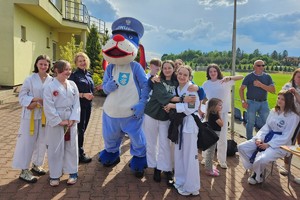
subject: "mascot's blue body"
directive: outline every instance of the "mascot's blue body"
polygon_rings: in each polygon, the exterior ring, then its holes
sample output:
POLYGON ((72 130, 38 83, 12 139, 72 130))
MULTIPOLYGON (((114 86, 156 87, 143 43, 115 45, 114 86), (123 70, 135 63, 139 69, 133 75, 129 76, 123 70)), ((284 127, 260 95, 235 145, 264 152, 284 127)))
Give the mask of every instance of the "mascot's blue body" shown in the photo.
POLYGON ((100 152, 99 157, 99 161, 105 166, 111 166, 117 164, 120 160, 120 146, 125 133, 128 134, 131 141, 130 152, 133 157, 130 162, 130 167, 135 173, 136 177, 142 178, 144 174, 144 170, 147 166, 146 155, 146 143, 144 133, 142 129, 142 125, 145 105, 149 95, 150 89, 148 86, 146 75, 144 70, 139 63, 134 61, 138 51, 139 40, 142 36, 144 32, 143 25, 136 19, 128 17, 117 19, 112 25, 112 37, 103 48, 103 55, 105 59, 109 64, 106 69, 103 80, 103 89, 107 96, 103 106, 103 137, 105 145, 105 149, 100 152))

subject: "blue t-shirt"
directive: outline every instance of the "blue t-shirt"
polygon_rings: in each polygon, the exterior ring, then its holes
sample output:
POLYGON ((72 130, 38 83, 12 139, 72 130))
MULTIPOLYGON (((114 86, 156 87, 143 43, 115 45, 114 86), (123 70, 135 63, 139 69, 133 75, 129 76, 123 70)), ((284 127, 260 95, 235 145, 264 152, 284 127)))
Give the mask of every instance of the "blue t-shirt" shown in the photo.
POLYGON ((247 91, 246 95, 247 99, 259 101, 265 101, 267 98, 267 91, 259 87, 254 86, 253 83, 256 79, 257 80, 264 84, 268 86, 273 85, 274 85, 273 81, 270 75, 266 73, 262 73, 261 75, 258 75, 253 72, 251 73, 249 73, 244 79, 242 83, 242 85, 246 86, 247 87, 247 91))

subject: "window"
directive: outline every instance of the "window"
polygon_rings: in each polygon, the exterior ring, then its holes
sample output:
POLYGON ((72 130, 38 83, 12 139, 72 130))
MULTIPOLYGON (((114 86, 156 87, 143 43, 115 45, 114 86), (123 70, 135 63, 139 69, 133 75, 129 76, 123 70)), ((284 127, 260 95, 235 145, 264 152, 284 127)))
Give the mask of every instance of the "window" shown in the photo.
POLYGON ((53 45, 52 51, 53 55, 52 60, 55 61, 57 60, 56 52, 57 50, 57 46, 56 42, 53 41, 52 47, 53 45))
POLYGON ((21 40, 22 42, 26 42, 27 41, 26 36, 26 27, 25 26, 21 26, 21 40))
POLYGON ((74 35, 75 41, 75 46, 78 47, 79 47, 79 46, 81 42, 81 36, 79 35, 74 35))
POLYGON ((49 48, 50 48, 50 40, 48 36, 46 39, 46 47, 49 48))

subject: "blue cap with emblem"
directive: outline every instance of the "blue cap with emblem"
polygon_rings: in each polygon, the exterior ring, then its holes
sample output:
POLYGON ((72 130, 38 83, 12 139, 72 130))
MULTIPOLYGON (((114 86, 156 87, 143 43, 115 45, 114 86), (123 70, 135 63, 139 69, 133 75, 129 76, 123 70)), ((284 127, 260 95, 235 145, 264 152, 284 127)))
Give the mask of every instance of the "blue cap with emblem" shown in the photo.
POLYGON ((120 31, 133 32, 137 34, 140 39, 143 36, 144 32, 144 28, 141 22, 134 18, 128 17, 118 18, 114 23, 113 21, 112 28, 112 33, 117 32, 115 31, 120 31))

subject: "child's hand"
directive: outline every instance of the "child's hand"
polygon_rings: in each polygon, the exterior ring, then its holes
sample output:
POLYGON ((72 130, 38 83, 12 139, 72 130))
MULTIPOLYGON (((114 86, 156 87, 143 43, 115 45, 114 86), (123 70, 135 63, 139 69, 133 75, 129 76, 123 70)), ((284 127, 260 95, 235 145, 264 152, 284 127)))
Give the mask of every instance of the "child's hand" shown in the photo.
POLYGON ((159 83, 160 81, 160 77, 157 75, 153 77, 152 76, 151 81, 154 83, 159 83))
POLYGON ((69 124, 68 122, 68 127, 72 127, 75 121, 73 120, 68 120, 69 124))
POLYGON ((68 126, 69 122, 69 120, 63 120, 58 124, 61 126, 68 126))
POLYGON ((28 105, 30 106, 27 106, 27 109, 32 110, 37 107, 37 102, 32 102, 28 105))

